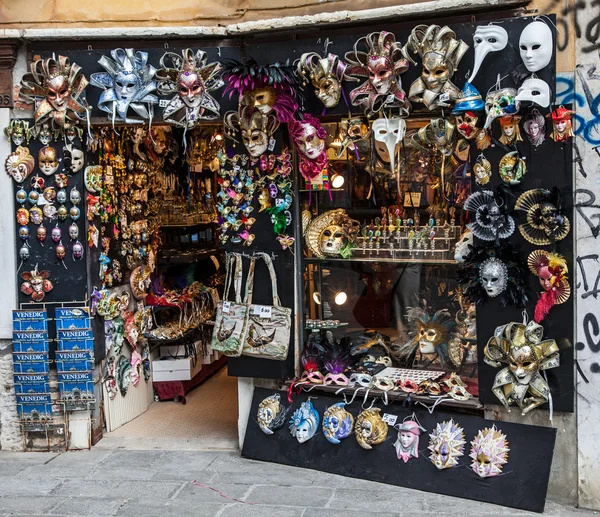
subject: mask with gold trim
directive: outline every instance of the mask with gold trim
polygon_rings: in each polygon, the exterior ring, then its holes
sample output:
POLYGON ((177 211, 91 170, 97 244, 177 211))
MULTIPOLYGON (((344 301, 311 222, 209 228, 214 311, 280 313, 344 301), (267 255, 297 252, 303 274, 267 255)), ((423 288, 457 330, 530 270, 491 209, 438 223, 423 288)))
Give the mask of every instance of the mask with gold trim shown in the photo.
POLYGON ((354 429, 357 442, 364 449, 371 450, 373 446, 378 445, 384 442, 388 433, 388 426, 381 417, 379 408, 371 408, 361 412, 357 418, 354 429))
POLYGON ((261 430, 266 434, 270 435, 285 425, 285 421, 287 413, 286 407, 281 402, 279 394, 274 394, 262 400, 258 407, 257 418, 258 424, 261 430))
POLYGON ((494 426, 478 431, 477 435, 471 443, 471 450, 469 455, 472 460, 471 467, 476 474, 483 478, 497 476, 502 473, 502 468, 508 462, 509 444, 505 435, 494 426))
POLYGON ((431 452, 430 457, 431 462, 440 470, 452 468, 458 465, 459 460, 464 454, 465 438, 463 429, 451 419, 437 424, 435 429, 430 435, 430 439, 428 448, 431 452))
POLYGON ((326 108, 332 108, 338 105, 342 94, 342 82, 345 80, 358 80, 347 75, 347 65, 336 55, 330 53, 323 57, 316 53, 312 52, 303 54, 298 62, 297 67, 298 74, 303 78, 304 86, 309 81, 315 89, 315 94, 326 108))

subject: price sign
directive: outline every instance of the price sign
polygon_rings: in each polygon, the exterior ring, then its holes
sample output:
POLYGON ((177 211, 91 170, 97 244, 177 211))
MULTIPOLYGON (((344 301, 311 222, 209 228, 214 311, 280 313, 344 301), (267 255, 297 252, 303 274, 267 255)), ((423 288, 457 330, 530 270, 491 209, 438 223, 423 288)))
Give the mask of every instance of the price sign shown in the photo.
POLYGON ((159 102, 159 107, 164 108, 166 108, 168 105, 170 101, 167 99, 160 99, 159 102))
POLYGON ((405 192, 404 202, 404 206, 411 207, 419 207, 420 205, 421 197, 421 193, 417 192, 407 192, 406 194, 405 192))
POLYGON ((0 108, 10 108, 14 107, 13 97, 13 93, 12 76, 11 70, 0 70, 0 108))
POLYGON ((385 413, 382 418, 382 420, 391 426, 394 426, 399 416, 385 413))
POLYGON ((259 316, 260 318, 271 319, 272 317, 272 307, 270 306, 255 306, 254 309, 254 314, 259 316))
POLYGON ((222 312, 225 314, 229 314, 230 312, 230 302, 228 302, 224 301, 222 307, 222 312))

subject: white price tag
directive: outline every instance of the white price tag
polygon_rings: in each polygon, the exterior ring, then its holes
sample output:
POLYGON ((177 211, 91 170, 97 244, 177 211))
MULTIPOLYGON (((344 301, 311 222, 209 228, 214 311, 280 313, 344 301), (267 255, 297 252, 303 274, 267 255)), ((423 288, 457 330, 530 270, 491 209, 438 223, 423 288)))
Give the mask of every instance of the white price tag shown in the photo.
POLYGON ((268 151, 273 151, 275 147, 276 143, 276 139, 272 137, 271 137, 269 141, 268 147, 268 151))
POLYGON ((261 318, 267 319, 271 319, 272 317, 272 307, 270 306, 255 306, 254 309, 254 314, 259 316, 261 318))
POLYGON ((394 426, 399 416, 385 413, 382 418, 382 420, 391 426, 394 426))
POLYGON ((167 107, 170 101, 167 99, 160 99, 159 102, 159 107, 163 108, 167 107))
POLYGON ((223 302, 222 308, 222 312, 225 314, 229 314, 230 312, 230 302, 223 302))
POLYGON ((439 96, 439 100, 442 102, 448 102, 450 99, 450 97, 448 93, 444 93, 439 96))

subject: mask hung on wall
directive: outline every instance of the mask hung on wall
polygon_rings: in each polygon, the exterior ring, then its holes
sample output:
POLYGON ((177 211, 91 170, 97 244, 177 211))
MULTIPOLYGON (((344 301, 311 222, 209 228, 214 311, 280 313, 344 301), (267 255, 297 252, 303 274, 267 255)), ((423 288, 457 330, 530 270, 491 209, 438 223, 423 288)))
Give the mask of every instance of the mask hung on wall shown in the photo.
POLYGON ((332 108, 338 105, 341 97, 343 94, 342 85, 343 81, 348 80, 358 81, 358 79, 350 77, 347 72, 348 66, 337 55, 329 53, 326 57, 320 57, 318 53, 303 53, 297 65, 297 72, 302 78, 305 87, 309 81, 314 88, 316 97, 321 101, 326 108, 332 108))
POLYGON ((422 61, 422 68, 421 77, 412 83, 409 93, 409 100, 421 102, 430 110, 449 106, 461 96, 461 91, 452 83, 451 79, 457 69, 462 58, 469 47, 465 42, 456 39, 456 34, 449 27, 419 25, 412 30, 405 48, 409 48, 420 56, 422 61))
POLYGON ((519 124, 521 117, 517 115, 513 116, 506 116, 499 118, 499 122, 501 129, 501 136, 498 140, 505 145, 512 145, 517 142, 522 141, 522 138, 520 132, 519 124))
POLYGON ((520 35, 519 44, 520 55, 525 66, 529 72, 537 72, 548 66, 551 60, 553 51, 553 43, 552 32, 549 26, 545 23, 541 21, 534 21, 526 26, 520 35))
POLYGON ((328 186, 328 161, 325 144, 327 133, 317 118, 305 113, 302 121, 294 120, 288 123, 288 127, 290 139, 300 155, 300 159, 299 170, 306 181, 311 183, 311 188, 321 189, 328 186))
POLYGON ((473 166, 473 173, 475 177, 475 181, 478 185, 483 186, 487 185, 491 179, 492 173, 492 168, 491 164, 483 154, 480 154, 476 160, 475 164, 473 166))
POLYGON ((403 89, 400 75, 408 69, 409 61, 406 51, 390 32, 383 31, 373 33, 361 38, 355 43, 353 51, 346 53, 345 58, 349 66, 347 73, 356 78, 368 78, 365 82, 350 93, 350 97, 352 105, 361 107, 368 118, 385 108, 399 108, 400 115, 408 115, 410 108, 410 104, 403 89))
POLYGON ((538 277, 543 290, 539 297, 534 310, 534 320, 539 324, 554 306, 565 302, 570 298, 571 290, 568 280, 568 268, 567 263, 564 257, 556 253, 548 252, 544 250, 535 250, 528 256, 528 265, 531 272, 538 277))
POLYGON ((31 131, 37 138, 40 143, 45 146, 49 145, 52 141, 58 137, 58 131, 52 130, 49 123, 44 123, 39 126, 34 126, 31 131))
POLYGON ((221 77, 221 64, 217 62, 209 63, 206 51, 187 49, 182 50, 182 55, 167 51, 160 59, 161 68, 157 70, 156 75, 158 92, 162 95, 174 95, 165 108, 163 114, 163 120, 190 129, 197 125, 200 120, 214 120, 220 116, 220 105, 209 93, 225 85, 221 77))
POLYGON ((226 85, 223 96, 229 93, 230 99, 236 92, 239 96, 239 102, 241 106, 247 106, 255 109, 265 115, 272 113, 276 116, 278 122, 285 123, 292 121, 299 108, 297 93, 299 86, 293 67, 278 63, 261 66, 253 59, 249 59, 243 64, 233 59, 223 64, 223 75, 226 85))
POLYGON ((357 158, 360 159, 358 152, 358 148, 359 142, 367 141, 371 135, 371 129, 367 120, 363 117, 350 117, 352 118, 341 119, 339 126, 339 133, 341 137, 343 137, 337 157, 340 158, 346 149, 353 149, 357 158))
POLYGON ((39 127, 45 123, 49 123, 53 130, 58 130, 64 133, 66 127, 77 125, 80 121, 86 119, 88 107, 83 94, 88 82, 84 75, 81 67, 75 63, 71 64, 69 58, 64 56, 58 56, 58 58, 40 59, 36 60, 30 64, 30 72, 24 75, 21 81, 21 87, 18 98, 24 103, 37 103, 34 115, 35 126, 39 127))
POLYGON ((52 147, 47 146, 42 148, 41 148, 38 154, 38 166, 44 175, 49 176, 53 174, 57 171, 59 164, 56 149, 52 147))
POLYGON ((466 258, 470 252, 470 247, 472 247, 474 243, 473 238, 473 234, 471 230, 466 229, 460 236, 455 246, 455 253, 454 258, 457 263, 462 263, 466 258))
POLYGON ((144 52, 136 52, 132 49, 119 49, 111 50, 112 59, 103 55, 98 62, 107 72, 92 73, 90 80, 91 84, 103 90, 98 103, 99 109, 109 114, 113 127, 116 120, 123 123, 140 123, 148 119, 151 125, 154 114, 154 105, 158 103, 158 98, 154 93, 158 87, 155 79, 156 69, 148 63, 148 54, 144 52), (134 111, 139 118, 129 117, 130 109, 134 111))
POLYGON ((520 195, 515 204, 515 210, 526 212, 526 222, 519 225, 520 234, 529 242, 539 246, 551 244, 563 239, 567 236, 570 230, 570 221, 563 212, 560 190, 555 187, 551 190, 543 189, 536 189, 530 190, 520 195))
POLYGON ((458 465, 459 458, 464 455, 465 438, 463 429, 451 419, 437 424, 435 429, 430 435, 430 439, 428 448, 431 452, 430 457, 430 461, 440 470, 452 468, 458 465))
POLYGON ((357 418, 354 429, 357 442, 364 449, 371 450, 373 446, 378 445, 384 442, 387 436, 388 430, 388 424, 384 422, 380 414, 380 408, 373 408, 362 411, 357 418))
POLYGON ((521 102, 525 102, 529 101, 542 107, 548 107, 550 103, 550 86, 544 81, 535 77, 530 77, 524 81, 522 85, 519 88, 515 100, 521 102))
POLYGON ((548 384, 541 372, 548 369, 558 367, 560 363, 559 350, 556 340, 548 339, 543 340, 543 328, 535 322, 529 322, 527 325, 513 322, 496 328, 494 335, 488 342, 484 349, 484 361, 494 367, 507 366, 496 374, 492 390, 503 405, 510 410, 509 406, 515 404, 519 406, 523 416, 535 408, 549 401, 551 394, 548 384))
POLYGON ((22 146, 26 140, 28 145, 31 135, 29 127, 29 122, 21 120, 15 119, 9 122, 8 126, 4 129, 4 133, 6 137, 10 139, 15 146, 22 146))
POLYGON ((249 106, 240 107, 240 112, 232 111, 226 113, 224 118, 225 132, 226 136, 235 142, 239 142, 237 134, 239 132, 242 141, 248 152, 252 158, 257 158, 267 152, 272 136, 279 127, 279 123, 274 114, 264 115, 249 106))
POLYGON ((545 118, 537 109, 533 109, 530 115, 526 119, 523 125, 525 133, 528 135, 529 142, 535 147, 539 146, 546 140, 545 127, 545 118))
POLYGON ((497 85, 497 89, 489 92, 486 97, 486 103, 485 110, 487 115, 484 127, 484 129, 488 129, 496 118, 506 116, 515 115, 520 110, 520 102, 516 100, 517 91, 513 88, 504 88, 500 89, 497 85))
POLYGON ((311 220, 309 216, 306 221, 303 213, 303 233, 306 245, 309 251, 317 258, 334 257, 348 258, 352 253, 352 251, 355 246, 355 242, 360 230, 360 223, 350 218, 343 209, 335 209, 324 213, 311 220))
POLYGON ((482 478, 497 476, 502 473, 502 468, 508 462, 509 444, 505 435, 493 425, 492 428, 488 428, 478 431, 477 435, 471 443, 471 450, 469 455, 472 460, 471 467, 474 472, 482 478))
POLYGON ((490 24, 486 26, 478 26, 475 31, 473 38, 474 44, 474 54, 475 54, 473 71, 468 79, 468 83, 472 82, 480 69, 481 65, 488 54, 492 52, 499 52, 506 48, 508 41, 508 34, 506 30, 499 25, 490 24))
POLYGON ((262 400, 258 408, 257 419, 260 429, 266 434, 271 435, 277 430, 284 426, 287 413, 286 407, 281 402, 279 394, 274 394, 262 400))
POLYGON ((398 149, 403 140, 406 133, 406 123, 404 119, 397 117, 393 118, 381 118, 374 121, 372 125, 372 131, 375 148, 378 155, 383 158, 387 157, 386 161, 390 163, 390 170, 392 174, 399 175, 400 170, 396 170, 396 157, 398 149))
POLYGON ((468 228, 473 231, 474 235, 479 239, 486 241, 496 241, 510 237, 513 233, 515 228, 515 223, 513 218, 508 214, 506 201, 500 195, 496 196, 492 191, 486 190, 471 193, 464 205, 465 210, 472 213, 472 222, 467 224, 468 228))
POLYGON ((395 447, 398 459, 402 459, 406 464, 410 458, 419 458, 419 438, 422 433, 427 431, 416 420, 414 413, 411 417, 407 417, 401 424, 397 424, 393 427, 398 431, 398 436, 394 446, 395 447))
POLYGON ((49 271, 38 271, 37 266, 34 270, 21 273, 21 277, 24 281, 21 285, 20 291, 27 295, 31 295, 32 301, 36 302, 40 302, 44 299, 45 295, 53 289, 53 284, 47 279, 51 276, 49 271))
POLYGON ((14 181, 19 184, 24 182, 33 172, 35 165, 35 159, 29 152, 29 148, 18 146, 16 151, 10 154, 5 161, 5 169, 8 175, 11 176, 14 181))
POLYGON ((78 172, 83 168, 84 164, 84 154, 82 150, 78 148, 73 146, 72 144, 69 144, 63 148, 63 164, 67 173, 74 174, 78 172))
POLYGON ((303 443, 311 439, 315 434, 318 429, 320 421, 319 415, 310 401, 307 401, 302 403, 300 407, 293 414, 289 422, 290 433, 295 437, 299 443, 303 443))
POLYGON ((572 118, 575 114, 575 111, 565 109, 565 108, 561 106, 553 111, 551 115, 553 126, 553 130, 550 137, 556 142, 565 142, 575 135, 572 126, 572 118))
POLYGON ((354 418, 345 408, 346 403, 340 402, 328 407, 323 414, 323 432, 325 437, 330 443, 339 444, 341 440, 347 438, 352 432, 354 425, 354 418))

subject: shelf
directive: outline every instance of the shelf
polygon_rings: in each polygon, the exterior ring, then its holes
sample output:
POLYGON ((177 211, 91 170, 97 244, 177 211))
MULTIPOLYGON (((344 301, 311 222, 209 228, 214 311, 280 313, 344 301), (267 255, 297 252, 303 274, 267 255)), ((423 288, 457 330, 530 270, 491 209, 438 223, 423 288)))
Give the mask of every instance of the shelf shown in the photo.
POLYGON ((321 190, 303 189, 299 189, 298 192, 311 192, 315 193, 324 192, 340 192, 346 190, 343 188, 330 188, 329 190, 325 189, 321 190))
POLYGON ((343 258, 304 258, 305 263, 310 264, 316 264, 330 262, 373 262, 388 263, 411 264, 440 265, 457 265, 456 260, 444 259, 414 258, 395 258, 379 256, 373 256, 371 257, 353 257, 345 259, 343 258))
POLYGON ((211 255, 218 254, 220 250, 216 249, 197 249, 199 250, 180 251, 175 254, 171 255, 166 255, 159 253, 158 261, 162 263, 175 264, 186 264, 192 261, 208 257, 211 255))
POLYGON ((161 223, 160 228, 166 229, 164 228, 180 228, 193 227, 200 226, 217 225, 217 221, 206 221, 204 222, 187 223, 179 224, 162 224, 161 223))

